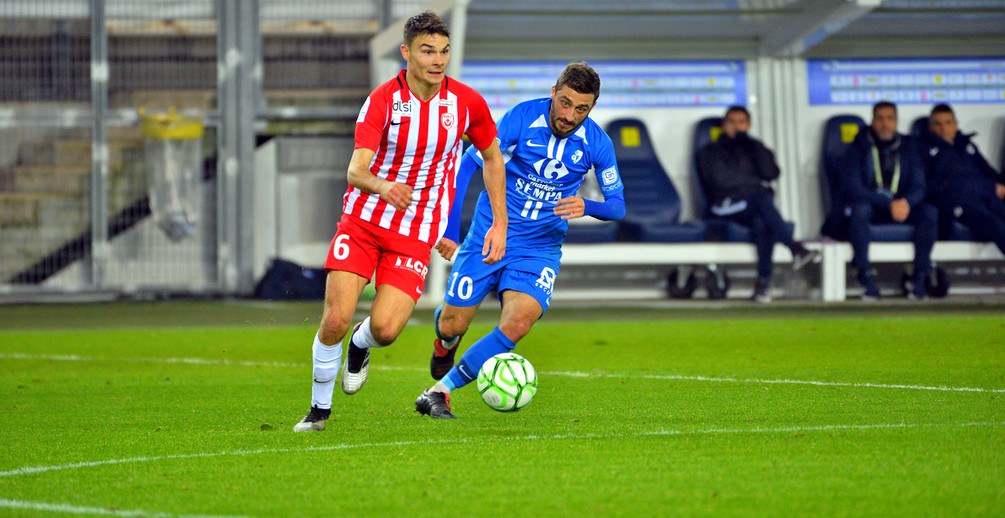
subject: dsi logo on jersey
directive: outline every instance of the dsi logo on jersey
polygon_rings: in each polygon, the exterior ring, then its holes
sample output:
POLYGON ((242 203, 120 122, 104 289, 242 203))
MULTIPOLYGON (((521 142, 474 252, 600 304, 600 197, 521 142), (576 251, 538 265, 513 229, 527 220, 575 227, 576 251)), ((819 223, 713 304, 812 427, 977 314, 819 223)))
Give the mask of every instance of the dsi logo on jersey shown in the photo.
POLYGON ((424 281, 426 278, 428 271, 428 267, 421 262, 412 258, 404 258, 399 256, 396 257, 395 268, 407 270, 416 273, 424 281))
POLYGON ((412 109, 412 105, 411 101, 407 101, 395 100, 392 106, 392 116, 405 117, 410 117, 412 109))

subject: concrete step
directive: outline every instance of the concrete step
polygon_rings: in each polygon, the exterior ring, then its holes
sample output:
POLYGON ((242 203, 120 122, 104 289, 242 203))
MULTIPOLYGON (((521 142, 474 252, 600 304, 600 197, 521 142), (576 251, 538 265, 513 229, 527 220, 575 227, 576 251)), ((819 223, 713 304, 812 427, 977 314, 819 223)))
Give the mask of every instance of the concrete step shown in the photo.
POLYGON ((90 161, 75 165, 22 165, 14 166, 8 182, 9 190, 15 192, 36 192, 71 193, 78 194, 87 190, 90 182, 91 166, 90 161))

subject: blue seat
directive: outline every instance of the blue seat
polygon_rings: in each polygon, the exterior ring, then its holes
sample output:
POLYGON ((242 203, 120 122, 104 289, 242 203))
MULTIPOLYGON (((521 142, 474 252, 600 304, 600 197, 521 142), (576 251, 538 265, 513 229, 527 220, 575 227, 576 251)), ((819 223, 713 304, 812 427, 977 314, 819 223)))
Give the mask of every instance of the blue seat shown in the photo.
MULTIPOLYGON (((693 139, 691 167, 692 179, 692 193, 695 206, 695 214, 707 223, 706 239, 710 241, 739 242, 753 242, 753 237, 749 227, 712 214, 705 187, 702 182, 698 167, 700 150, 705 146, 717 140, 722 131, 721 127, 722 117, 709 117, 699 121, 695 128, 693 139)), ((794 224, 790 222, 785 222, 790 234, 794 231, 794 224)))
POLYGON ((646 242, 701 242, 704 238, 705 225, 679 222, 681 203, 679 195, 670 178, 660 163, 645 125, 638 119, 617 119, 608 124, 607 132, 613 140, 619 171, 624 187, 626 215, 620 222, 621 237, 628 240, 646 242))
MULTIPOLYGON (((850 211, 844 190, 842 177, 845 159, 853 142, 860 131, 864 131, 867 126, 862 118, 855 115, 838 115, 829 118, 825 124, 821 156, 823 169, 822 180, 823 195, 822 199, 824 212, 827 217, 822 233, 834 239, 847 240, 847 221, 850 211)), ((870 233, 873 241, 884 242, 913 241, 914 226, 892 223, 870 224, 870 233)))
MULTIPOLYGON (((939 239, 951 241, 980 241, 967 227, 947 214, 943 214, 940 210, 939 221, 939 239)), ((911 136, 921 141, 929 131, 929 116, 921 116, 914 120, 911 127, 911 136)))

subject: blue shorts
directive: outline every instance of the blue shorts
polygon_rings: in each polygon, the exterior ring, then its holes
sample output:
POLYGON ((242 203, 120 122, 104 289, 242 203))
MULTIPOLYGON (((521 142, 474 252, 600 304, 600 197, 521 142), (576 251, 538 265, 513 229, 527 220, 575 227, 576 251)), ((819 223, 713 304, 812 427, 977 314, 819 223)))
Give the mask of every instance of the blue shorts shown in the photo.
POLYGON ((530 295, 538 301, 542 308, 542 315, 548 309, 555 280, 559 271, 560 261, 560 253, 544 253, 527 250, 507 250, 502 260, 494 264, 485 264, 482 260, 481 249, 462 247, 457 251, 448 281, 448 287, 444 302, 453 306, 466 307, 478 305, 488 293, 495 290, 501 302, 503 291, 512 290, 530 295))

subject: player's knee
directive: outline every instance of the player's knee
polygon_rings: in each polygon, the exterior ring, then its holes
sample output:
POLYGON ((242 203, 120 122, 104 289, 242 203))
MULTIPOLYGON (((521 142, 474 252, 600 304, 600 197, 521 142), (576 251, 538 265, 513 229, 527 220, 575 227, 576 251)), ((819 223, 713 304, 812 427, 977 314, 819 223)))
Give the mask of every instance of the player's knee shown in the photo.
POLYGON ((370 331, 375 340, 379 343, 384 346, 390 345, 396 340, 402 329, 402 325, 390 318, 376 319, 371 314, 370 321, 370 331))
POLYGON ((338 344, 345 335, 352 321, 330 311, 324 313, 319 331, 319 337, 322 343, 329 345, 338 344))
POLYGON ((460 336, 467 331, 468 322, 459 315, 449 313, 448 311, 443 311, 438 318, 437 325, 440 336, 449 337, 453 337, 460 336))

